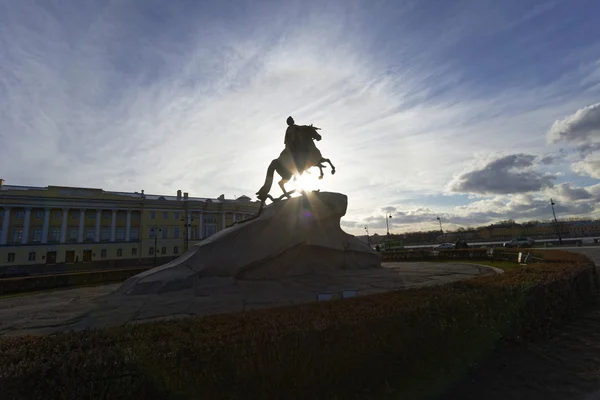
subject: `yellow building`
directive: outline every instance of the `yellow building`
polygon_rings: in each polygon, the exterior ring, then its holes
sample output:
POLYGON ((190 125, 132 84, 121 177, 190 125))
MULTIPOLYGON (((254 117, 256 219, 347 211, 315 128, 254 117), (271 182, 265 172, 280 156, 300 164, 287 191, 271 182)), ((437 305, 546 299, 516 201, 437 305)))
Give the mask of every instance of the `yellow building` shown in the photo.
POLYGON ((42 187, 31 187, 7 185, 0 179, 0 273, 11 267, 18 266, 32 273, 60 270, 61 266, 73 265, 68 269, 86 269, 100 267, 131 266, 160 264, 178 257, 190 246, 210 236, 237 221, 248 218, 257 211, 260 203, 245 196, 233 200, 225 199, 223 195, 215 199, 191 197, 179 190, 176 196, 149 195, 143 192, 114 192, 98 189, 54 186, 42 187))

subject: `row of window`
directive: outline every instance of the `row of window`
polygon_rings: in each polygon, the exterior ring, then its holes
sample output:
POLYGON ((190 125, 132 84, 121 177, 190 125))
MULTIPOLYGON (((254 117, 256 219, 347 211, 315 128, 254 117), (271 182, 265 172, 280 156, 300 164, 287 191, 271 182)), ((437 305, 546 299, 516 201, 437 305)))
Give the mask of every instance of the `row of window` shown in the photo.
MULTIPOLYGON (((217 223, 217 215, 213 214, 204 214, 204 222, 209 223, 217 223)), ((38 210, 33 213, 35 219, 43 219, 46 211, 38 210)), ((112 211, 102 211, 102 218, 109 221, 112 217, 112 211)), ((14 215, 18 219, 23 219, 25 215, 25 211, 21 210, 17 210, 14 215)), ((126 212, 120 211, 117 214, 117 220, 126 220, 126 212)), ((78 211, 70 211, 70 219, 75 219, 79 218, 80 212, 78 211)), ((96 219, 96 212, 86 212, 87 219, 91 220, 96 219)), ((55 211, 52 215, 53 219, 58 219, 62 218, 62 212, 55 211)), ((182 216, 182 212, 173 212, 173 220, 179 220, 182 216)), ((157 211, 150 211, 150 219, 155 220, 157 217, 157 211)), ((139 218, 139 213, 133 212, 131 215, 132 220, 137 221, 139 218)), ((169 219, 169 211, 162 212, 162 219, 169 219)), ((237 220, 241 220, 244 216, 237 214, 235 218, 237 220)), ((0 217, 4 217, 4 210, 0 210, 0 217)))
MULTIPOLYGON (((163 239, 174 238, 176 239, 182 237, 182 233, 182 229, 178 227, 153 227, 148 229, 148 237, 153 238, 158 237, 163 239), (170 229, 172 234, 173 235, 169 236, 170 229)), ((206 225, 202 228, 204 229, 204 233, 203 237, 209 237, 217 232, 217 225, 206 225)), ((197 229, 194 225, 188 229, 190 229, 190 237, 193 239, 198 239, 197 229)), ((184 227, 183 232, 186 232, 184 227)))
MULTIPOLYGON (((7 263, 14 263, 16 260, 16 253, 10 252, 7 256, 7 263)), ((28 261, 36 261, 36 251, 32 251, 28 253, 28 261)), ((167 247, 162 247, 161 249, 156 251, 156 254, 168 255, 167 247)), ((100 254, 100 258, 107 258, 107 249, 101 249, 100 254)), ((174 245, 173 250, 173 254, 175 255, 179 254, 179 247, 174 245)), ((123 257, 123 249, 119 248, 117 251, 117 257, 123 257)), ((131 256, 137 256, 137 248, 131 248, 131 256)), ((148 254, 153 255, 155 254, 155 248, 150 246, 148 254)))
MULTIPOLYGON (((181 218, 181 212, 173 212, 173 219, 178 220, 181 218)), ((163 211, 162 214, 162 218, 165 219, 169 219, 169 212, 167 211, 163 211)), ((150 219, 156 219, 157 215, 157 212, 155 211, 151 211, 150 214, 150 219)))
MULTIPOLYGON (((37 219, 43 219, 46 212, 41 210, 37 210, 33 213, 33 217, 37 219)), ((25 211, 21 210, 14 211, 15 218, 19 219, 23 219, 25 215, 25 211)), ((103 219, 107 220, 112 218, 112 211, 104 211, 102 214, 103 219)), ((126 212, 120 211, 117 214, 117 220, 126 220, 126 212)), ((78 211, 70 211, 70 219, 75 219, 79 218, 80 212, 78 211)), ((62 212, 54 211, 51 215, 53 219, 58 219, 62 218, 62 212)), ((93 212, 89 212, 86 214, 88 219, 96 219, 96 211, 93 212)), ((130 214, 133 221, 140 219, 139 218, 139 213, 134 212, 130 214)), ((0 210, 0 217, 4 217, 5 213, 4 210, 0 210)))
MULTIPOLYGON (((157 247, 156 254, 161 254, 166 255, 167 253, 167 247, 162 247, 160 251, 159 251, 157 247)), ((173 250, 173 254, 179 254, 179 248, 178 246, 174 246, 173 250)), ((154 255, 155 251, 154 247, 150 247, 149 250, 149 255, 154 255)))
MULTIPOLYGON (((48 241, 53 242, 59 242, 61 229, 59 228, 50 228, 48 232, 48 241)), ((14 228, 12 231, 12 236, 11 238, 13 243, 21 243, 23 232, 23 228, 14 228)), ((42 237, 42 229, 36 228, 31 230, 31 235, 30 237, 32 242, 40 242, 42 237)), ((78 241, 79 228, 72 228, 68 230, 68 234, 67 241, 74 242, 78 241)), ((100 241, 106 241, 110 240, 111 228, 100 228, 100 241)), ((125 228, 117 228, 115 232, 115 241, 121 241, 125 240, 125 228)), ((95 240, 96 232, 95 228, 89 228, 85 230, 85 240, 95 240)), ((138 229, 132 228, 130 231, 130 240, 135 241, 139 239, 138 229)), ((0 238, 2 234, 2 232, 0 228, 0 238)))
MULTIPOLYGON (((203 214, 203 221, 206 223, 217 223, 217 214, 203 214)), ((178 221, 182 217, 182 213, 178 212, 173 212, 173 219, 178 221)), ((157 215, 158 215, 156 211, 150 211, 150 219, 157 219, 157 215)), ((165 210, 162 214, 162 219, 169 219, 169 212, 165 210)), ((242 220, 242 215, 236 213, 236 220, 242 220)), ((192 219, 194 217, 190 216, 192 219)))
MULTIPOLYGON (((170 228, 166 227, 160 227, 158 228, 148 228, 148 234, 149 238, 154 238, 157 230, 160 238, 164 239, 173 238, 177 239, 183 236, 181 228, 177 227, 170 228), (171 237, 169 234, 172 228, 171 237)), ((60 242, 61 227, 48 228, 48 242, 60 242)), ((19 244, 22 240, 23 228, 13 228, 10 242, 19 244)), ((66 240, 70 242, 78 242, 79 228, 69 228, 66 240)), ((42 236, 42 229, 35 228, 30 231, 30 236, 31 242, 41 242, 42 236)), ((84 232, 84 241, 96 241, 96 228, 87 228, 84 232)), ((111 228, 105 227, 100 228, 100 241, 110 241, 111 228)), ((118 226, 115 231, 115 241, 125 241, 126 229, 118 226)), ((209 237, 217 232, 217 225, 206 225, 204 228, 204 233, 203 237, 209 237)), ((135 241, 139 240, 139 232, 137 228, 131 228, 130 233, 130 240, 135 241)), ((196 227, 190 227, 190 236, 194 239, 198 239, 197 231, 196 227)), ((3 232, 0 228, 0 238, 3 232)))

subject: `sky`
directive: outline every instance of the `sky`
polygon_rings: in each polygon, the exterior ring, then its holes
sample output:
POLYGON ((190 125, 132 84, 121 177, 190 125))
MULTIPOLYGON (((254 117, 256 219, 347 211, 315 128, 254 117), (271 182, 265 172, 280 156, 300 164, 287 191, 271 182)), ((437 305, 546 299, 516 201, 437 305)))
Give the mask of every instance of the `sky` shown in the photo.
MULTIPOLYGON (((309 171, 315 189, 347 194, 349 203, 342 227, 353 234, 386 232, 385 211, 391 211, 391 233, 438 229, 438 215, 447 229, 482 225, 505 219, 527 220, 551 218, 550 197, 555 200, 558 217, 600 218, 600 45, 599 2, 591 0, 538 1, 524 0, 406 0, 402 1, 352 0, 308 1, 182 0, 0 0, 0 177, 12 185, 97 187, 113 191, 141 191, 154 194, 175 194, 178 189, 200 197, 252 197, 262 185, 268 164, 281 153, 288 115, 298 123, 319 126, 323 138, 316 146, 337 168, 317 182, 318 169, 309 171)), ((280 194, 276 184, 271 193, 280 194)))

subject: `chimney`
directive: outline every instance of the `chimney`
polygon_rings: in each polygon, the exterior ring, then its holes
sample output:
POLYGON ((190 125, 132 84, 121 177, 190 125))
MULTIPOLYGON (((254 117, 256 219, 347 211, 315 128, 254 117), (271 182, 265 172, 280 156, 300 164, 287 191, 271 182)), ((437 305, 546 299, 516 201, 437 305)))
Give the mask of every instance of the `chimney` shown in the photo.
POLYGON ((182 196, 182 192, 181 190, 177 190, 177 200, 180 200, 182 196))
POLYGON ((185 200, 187 200, 189 195, 189 194, 188 192, 184 192, 183 196, 185 200))
POLYGON ((144 194, 144 190, 142 188, 141 193, 142 194, 144 194))
POLYGON ((0 188, 3 186, 5 181, 3 180, 5 179, 0 179, 0 188))

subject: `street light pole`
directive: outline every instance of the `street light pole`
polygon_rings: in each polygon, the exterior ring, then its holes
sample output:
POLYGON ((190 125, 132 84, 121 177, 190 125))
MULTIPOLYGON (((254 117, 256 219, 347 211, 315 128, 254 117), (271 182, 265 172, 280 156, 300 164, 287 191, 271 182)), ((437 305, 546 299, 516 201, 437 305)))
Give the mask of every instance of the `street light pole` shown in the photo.
POLYGON ((152 229, 151 227, 151 232, 153 232, 154 236, 154 267, 158 266, 157 265, 157 252, 158 254, 157 241, 158 233, 162 231, 162 229, 160 228, 153 227, 152 229))
POLYGON ((440 225, 441 235, 442 233, 442 239, 444 236, 444 234, 442 226, 441 218, 438 215, 437 219, 440 225))
POLYGON ((184 228, 185 226, 184 239, 184 244, 185 252, 189 251, 188 250, 189 236, 189 228, 190 230, 192 224, 190 223, 194 221, 193 217, 190 217, 186 209, 186 216, 180 220, 183 222, 185 221, 184 228))
POLYGON ((388 220, 392 218, 392 214, 389 210, 387 213, 386 211, 386 217, 387 235, 387 247, 386 245, 387 250, 389 250, 391 245, 390 243, 390 239, 389 224, 388 220))
POLYGON ((365 231, 366 229, 367 237, 367 242, 370 247, 370 239, 369 234, 368 227, 366 224, 364 227, 365 231))
POLYGON ((559 241, 559 245, 562 245, 562 240, 560 232, 559 226, 556 215, 554 207, 555 203, 551 197, 550 201, 552 208, 554 218, 555 222, 556 229, 559 241))

